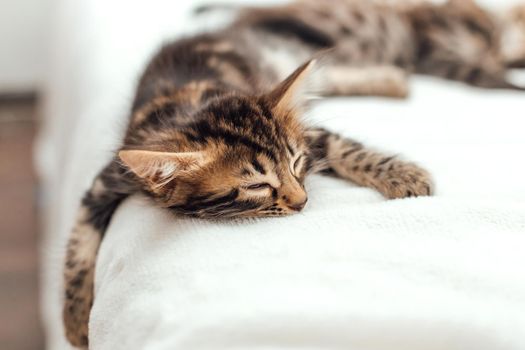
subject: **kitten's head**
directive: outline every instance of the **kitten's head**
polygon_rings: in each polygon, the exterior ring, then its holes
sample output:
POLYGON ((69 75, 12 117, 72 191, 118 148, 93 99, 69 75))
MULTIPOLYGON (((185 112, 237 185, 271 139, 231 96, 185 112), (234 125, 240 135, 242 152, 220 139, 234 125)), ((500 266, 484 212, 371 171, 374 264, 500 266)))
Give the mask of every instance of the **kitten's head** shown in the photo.
POLYGON ((201 217, 232 217, 275 216, 291 214, 302 210, 307 200, 304 184, 305 175, 309 166, 309 155, 299 114, 303 103, 303 87, 314 62, 309 62, 298 69, 292 75, 270 92, 261 96, 245 96, 235 95, 219 98, 211 102, 197 114, 191 123, 182 128, 162 133, 159 140, 152 140, 152 143, 163 147, 148 147, 144 150, 124 150, 119 153, 120 159, 142 181, 145 190, 162 206, 171 208, 180 213, 201 217))

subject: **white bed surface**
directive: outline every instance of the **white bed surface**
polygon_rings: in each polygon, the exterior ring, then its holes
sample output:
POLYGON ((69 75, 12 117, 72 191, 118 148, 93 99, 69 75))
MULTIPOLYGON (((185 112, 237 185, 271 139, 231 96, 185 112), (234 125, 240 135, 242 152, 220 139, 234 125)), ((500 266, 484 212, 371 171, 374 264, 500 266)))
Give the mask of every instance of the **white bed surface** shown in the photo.
MULTIPOLYGON (((522 160, 525 149, 525 94, 482 91, 428 78, 416 78, 409 101, 391 101, 371 98, 329 100, 318 105, 308 117, 312 124, 321 125, 384 150, 399 153, 429 169, 437 181, 436 197, 385 202, 377 193, 335 179, 313 176, 307 183, 310 200, 304 212, 294 217, 225 224, 174 218, 167 212, 154 208, 141 198, 130 198, 117 212, 100 251, 96 281, 96 298, 90 323, 92 349, 404 349, 525 349, 525 312, 525 169, 522 160)), ((65 241, 82 193, 118 144, 134 82, 143 63, 160 40, 184 28, 184 3, 178 7, 156 0, 152 4, 130 5, 129 12, 120 14, 118 24, 113 21, 123 3, 118 1, 96 2, 64 5, 59 27, 71 29, 57 38, 57 61, 47 106, 48 121, 40 139, 38 163, 50 204, 43 247, 43 308, 50 349, 67 349, 60 324, 61 262, 65 241), (145 18, 140 31, 133 19, 140 14, 145 18), (157 5, 164 7, 155 13, 144 9, 157 5), (173 19, 165 12, 173 8, 173 19)))

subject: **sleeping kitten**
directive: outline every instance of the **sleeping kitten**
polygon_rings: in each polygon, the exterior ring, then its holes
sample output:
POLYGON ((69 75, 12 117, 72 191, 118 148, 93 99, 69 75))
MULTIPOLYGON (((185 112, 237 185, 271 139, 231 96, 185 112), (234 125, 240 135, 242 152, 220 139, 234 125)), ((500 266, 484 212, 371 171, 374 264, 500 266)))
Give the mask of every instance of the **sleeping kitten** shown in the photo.
POLYGON ((143 193, 159 206, 178 214, 204 218, 282 216, 300 212, 308 201, 303 182, 307 174, 317 172, 328 173, 374 189, 390 199, 431 195, 433 190, 429 174, 418 166, 371 150, 357 142, 323 129, 310 127, 300 119, 306 107, 306 93, 312 84, 321 82, 326 95, 379 95, 401 97, 407 94, 406 75, 411 71, 445 77, 482 87, 520 89, 505 80, 506 66, 517 65, 523 57, 506 60, 500 45, 500 36, 506 26, 468 0, 453 1, 439 6, 426 4, 397 7, 347 0, 305 1, 278 8, 241 10, 237 22, 220 32, 183 39, 162 48, 149 64, 139 83, 123 145, 116 156, 98 176, 84 197, 68 244, 65 271, 65 301, 63 315, 67 338, 74 346, 85 347, 88 343, 88 321, 93 298, 94 269, 98 248, 114 212, 124 199, 135 193, 143 193), (313 79, 315 60, 310 60, 319 50, 328 49, 323 56, 324 66, 319 79, 313 79))

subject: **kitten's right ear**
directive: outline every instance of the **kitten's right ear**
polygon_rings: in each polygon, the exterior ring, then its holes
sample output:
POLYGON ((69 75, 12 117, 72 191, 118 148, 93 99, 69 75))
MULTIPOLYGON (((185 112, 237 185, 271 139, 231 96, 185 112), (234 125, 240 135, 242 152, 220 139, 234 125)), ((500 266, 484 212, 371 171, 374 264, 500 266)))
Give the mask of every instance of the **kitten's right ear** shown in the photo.
POLYGON ((298 108, 302 108, 306 102, 309 88, 308 79, 316 63, 315 59, 304 64, 297 69, 286 79, 270 92, 267 96, 272 106, 273 112, 280 116, 298 108))
POLYGON ((153 188, 161 187, 168 183, 179 175, 185 174, 189 174, 194 171, 199 169, 207 163, 207 158, 204 152, 160 152, 140 150, 121 150, 118 155, 122 161, 134 174, 150 183, 153 188))

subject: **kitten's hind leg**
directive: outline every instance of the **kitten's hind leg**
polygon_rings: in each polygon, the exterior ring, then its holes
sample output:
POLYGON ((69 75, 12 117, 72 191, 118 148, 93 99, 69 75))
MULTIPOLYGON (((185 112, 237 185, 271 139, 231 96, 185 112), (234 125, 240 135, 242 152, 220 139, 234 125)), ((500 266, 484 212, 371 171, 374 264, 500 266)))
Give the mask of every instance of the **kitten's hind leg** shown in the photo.
POLYGON ((374 188, 387 198, 392 199, 409 197, 428 196, 433 194, 433 183, 431 177, 427 171, 414 164, 400 160, 393 156, 386 155, 367 149, 361 144, 323 129, 309 129, 306 134, 307 139, 310 149, 312 171, 330 173, 353 182, 361 186, 374 188))
POLYGON ((389 65, 367 66, 361 67, 353 67, 338 65, 332 65, 322 68, 322 91, 325 96, 375 96, 395 98, 406 98, 409 92, 408 81, 408 73, 404 70, 398 67, 389 65))

